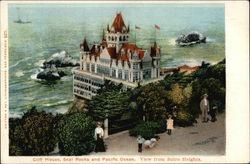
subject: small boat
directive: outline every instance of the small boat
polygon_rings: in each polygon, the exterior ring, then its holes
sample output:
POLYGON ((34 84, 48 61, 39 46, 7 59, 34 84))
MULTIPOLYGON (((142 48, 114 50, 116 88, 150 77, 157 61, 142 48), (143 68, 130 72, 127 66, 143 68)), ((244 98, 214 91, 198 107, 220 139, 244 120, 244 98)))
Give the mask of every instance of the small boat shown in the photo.
POLYGON ((18 12, 18 19, 14 21, 14 23, 23 24, 33 23, 30 21, 25 21, 21 20, 20 16, 19 12, 20 14, 19 8, 17 8, 18 12))
POLYGON ((19 18, 18 20, 14 21, 14 23, 24 24, 33 23, 30 21, 23 21, 19 18))

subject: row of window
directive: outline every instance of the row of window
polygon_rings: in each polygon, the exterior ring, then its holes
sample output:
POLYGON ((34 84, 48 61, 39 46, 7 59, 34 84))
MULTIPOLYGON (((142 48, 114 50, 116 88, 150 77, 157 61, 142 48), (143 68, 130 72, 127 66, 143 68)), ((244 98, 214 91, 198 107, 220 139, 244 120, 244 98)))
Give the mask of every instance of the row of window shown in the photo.
POLYGON ((85 77, 85 76, 75 74, 74 77, 74 79, 85 82, 86 83, 88 83, 94 86, 101 87, 103 85, 103 81, 98 79, 85 77))
POLYGON ((74 87, 77 87, 91 92, 96 94, 97 93, 97 89, 85 84, 74 82, 74 87))
POLYGON ((83 91, 81 90, 74 89, 74 93, 76 93, 82 95, 86 97, 91 97, 91 94, 83 91))
MULTIPOLYGON (((119 41, 128 41, 129 36, 127 35, 126 37, 125 34, 122 38, 122 36, 119 37, 119 41)), ((118 39, 118 37, 114 36, 108 36, 108 41, 117 41, 118 39)))

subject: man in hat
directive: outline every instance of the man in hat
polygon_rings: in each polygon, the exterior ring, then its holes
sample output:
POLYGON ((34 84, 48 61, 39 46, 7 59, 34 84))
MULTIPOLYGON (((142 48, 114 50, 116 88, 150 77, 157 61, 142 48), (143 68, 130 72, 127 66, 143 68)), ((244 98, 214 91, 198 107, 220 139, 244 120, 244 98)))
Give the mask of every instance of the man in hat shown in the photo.
POLYGON ((203 98, 200 103, 200 109, 202 113, 202 118, 203 122, 208 122, 208 117, 207 117, 209 110, 209 101, 207 100, 208 96, 209 95, 205 94, 204 93, 203 98))

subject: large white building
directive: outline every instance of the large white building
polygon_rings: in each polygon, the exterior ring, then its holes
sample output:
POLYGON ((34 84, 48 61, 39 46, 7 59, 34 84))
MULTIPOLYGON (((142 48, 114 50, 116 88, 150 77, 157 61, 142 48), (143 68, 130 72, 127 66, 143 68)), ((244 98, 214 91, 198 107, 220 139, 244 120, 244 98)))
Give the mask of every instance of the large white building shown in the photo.
POLYGON ((116 84, 123 83, 124 88, 133 88, 137 86, 140 81, 141 86, 151 82, 157 81, 162 78, 160 75, 160 49, 155 42, 151 49, 151 51, 149 52, 140 48, 135 44, 129 43, 130 35, 130 31, 129 26, 127 27, 124 22, 121 13, 117 13, 111 27, 107 26, 107 30, 103 37, 103 41, 99 44, 95 44, 90 48, 85 38, 80 47, 80 69, 74 71, 73 78, 73 91, 74 95, 84 98, 89 99, 96 94, 101 85, 103 85, 105 79, 109 80, 116 84))

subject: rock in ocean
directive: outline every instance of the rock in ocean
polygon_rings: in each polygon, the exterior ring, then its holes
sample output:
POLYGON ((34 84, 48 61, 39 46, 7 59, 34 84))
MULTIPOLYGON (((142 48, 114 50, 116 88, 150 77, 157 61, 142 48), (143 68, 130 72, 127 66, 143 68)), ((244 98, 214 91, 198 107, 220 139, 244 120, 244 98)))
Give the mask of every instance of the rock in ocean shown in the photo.
POLYGON ((53 54, 51 57, 46 60, 43 64, 44 65, 43 68, 47 68, 51 66, 49 65, 55 65, 55 67, 65 67, 72 66, 70 67, 79 66, 79 62, 75 59, 74 60, 71 56, 70 57, 66 51, 61 51, 61 52, 53 54))
POLYGON ((37 74, 37 78, 40 79, 50 81, 58 80, 62 77, 66 75, 63 71, 58 70, 55 66, 56 65, 52 65, 49 67, 47 67, 42 71, 37 74))
POLYGON ((176 41, 177 45, 184 46, 193 45, 191 44, 205 43, 206 41, 206 37, 204 36, 200 33, 195 31, 196 32, 190 32, 190 33, 186 35, 182 35, 176 39, 176 41))

